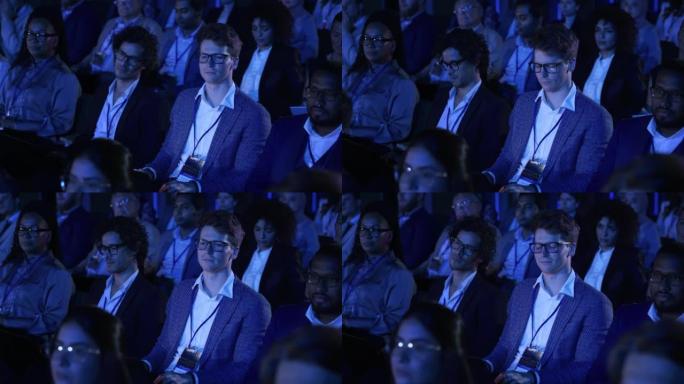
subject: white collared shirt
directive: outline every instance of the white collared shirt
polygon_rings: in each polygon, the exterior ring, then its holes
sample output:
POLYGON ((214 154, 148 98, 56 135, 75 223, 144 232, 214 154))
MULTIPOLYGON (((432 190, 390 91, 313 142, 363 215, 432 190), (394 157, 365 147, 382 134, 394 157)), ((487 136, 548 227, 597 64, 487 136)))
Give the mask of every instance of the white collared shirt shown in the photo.
POLYGON ((181 281, 186 263, 186 259, 191 252, 191 248, 193 243, 193 237, 197 230, 195 228, 186 238, 182 238, 180 234, 180 228, 176 227, 173 231, 173 242, 168 248, 164 256, 161 267, 157 275, 172 279, 176 284, 181 281))
MULTIPOLYGON (((647 314, 650 319, 654 322, 657 322, 661 320, 661 318, 655 306, 655 304, 651 304, 651 306, 650 306, 647 314)), ((676 321, 680 322, 684 322, 684 313, 682 313, 677 319, 676 321)))
POLYGON ((607 58, 603 58, 599 55, 595 62, 591 72, 585 83, 582 93, 597 103, 601 104, 601 95, 605 80, 615 54, 613 54, 607 58))
POLYGON ((188 372, 176 366, 184 350, 189 346, 195 348, 199 353, 199 358, 204 350, 210 331, 217 316, 218 312, 214 313, 223 297, 233 298, 233 286, 235 279, 234 273, 228 269, 229 275, 226 281, 219 291, 217 295, 213 297, 207 292, 203 282, 203 273, 198 277, 192 287, 193 290, 198 287, 196 296, 192 305, 191 313, 187 320, 173 359, 165 371, 171 371, 182 374, 188 372), (204 325, 200 328, 205 319, 208 319, 204 325), (192 328, 191 330, 191 319, 192 317, 192 328), (191 337, 194 332, 194 338, 191 337))
POLYGON ((252 56, 249 64, 244 73, 240 86, 241 91, 249 96, 254 101, 259 102, 259 84, 268 58, 272 50, 272 46, 269 47, 261 51, 258 49, 255 50, 252 56))
POLYGON ((585 277, 584 281, 591 286, 600 291, 605 274, 615 248, 613 247, 603 252, 599 247, 594 257, 591 265, 585 277))
POLYGON ((453 275, 451 275, 446 279, 443 290, 442 294, 438 302, 441 305, 447 308, 453 312, 456 312, 460 304, 467 289, 475 277, 476 275, 476 271, 474 271, 467 275, 467 276, 456 289, 452 295, 450 295, 450 291, 453 280, 453 275))
POLYGON ((456 134, 460 126, 462 120, 472 99, 480 88, 482 81, 480 80, 469 90, 461 101, 455 106, 454 106, 457 93, 457 89, 453 87, 450 91, 448 101, 437 124, 437 128, 445 129, 454 134, 456 134))
POLYGON ((517 94, 522 94, 525 90, 525 86, 529 70, 529 63, 531 62, 533 54, 533 48, 525 45, 523 40, 519 35, 516 39, 516 48, 507 63, 502 77, 501 82, 514 86, 517 90, 517 94))
POLYGON ((559 122, 565 110, 575 111, 575 101, 577 89, 574 83, 573 83, 569 92, 559 108, 553 109, 550 105, 542 88, 535 99, 535 103, 539 102, 540 105, 539 110, 535 118, 536 133, 532 130, 528 139, 527 145, 523 154, 517 171, 509 181, 515 183, 522 185, 530 185, 525 180, 519 179, 526 164, 533 158, 545 166, 549 156, 556 135, 560 126, 559 122), (536 154, 533 152, 538 145, 536 154))
POLYGON ((122 115, 128 101, 131 95, 139 83, 139 78, 129 85, 116 101, 113 100, 116 86, 116 80, 113 81, 109 87, 109 92, 97 121, 93 138, 103 138, 114 139, 119 121, 122 115))
POLYGON ((226 24, 231 14, 234 7, 234 2, 231 3, 223 6, 221 13, 218 18, 216 22, 217 23, 219 23, 226 24))
MULTIPOLYGON (((530 244, 533 242, 534 238, 531 234, 528 238, 523 238, 523 232, 522 228, 515 229, 515 241, 508 253, 504 262, 503 268, 499 275, 518 282, 522 281, 525 277, 525 274, 530 257, 532 257, 530 249, 530 244)), ((532 262, 536 262, 533 259, 532 262)))
POLYGON ((259 285, 267 262, 272 251, 272 247, 259 252, 258 248, 255 250, 250 260, 249 264, 242 277, 242 282, 251 288, 255 291, 259 292, 259 285))
POLYGON ((190 56, 190 51, 196 34, 203 25, 201 22, 200 25, 187 37, 184 36, 180 27, 176 27, 175 32, 176 37, 167 54, 162 68, 160 73, 170 75, 175 77, 177 85, 184 85, 185 70, 190 56))
POLYGON ((561 289, 555 296, 551 296, 548 292, 543 280, 543 273, 538 278, 533 286, 539 286, 538 293, 533 305, 533 312, 530 313, 522 338, 515 357, 512 363, 506 370, 525 371, 517 368, 519 362, 524 352, 531 345, 540 351, 544 353, 555 320, 560 309, 556 311, 564 295, 570 297, 574 297, 574 286, 576 278, 576 273, 572 271, 561 289), (533 332, 537 332, 536 336, 532 344, 533 332), (547 318, 550 319, 542 326, 541 326, 547 318), (534 321, 534 331, 531 329, 534 321))
POLYGON ((111 290, 114 282, 114 276, 110 275, 106 281, 106 287, 97 305, 100 308, 115 316, 128 290, 135 279, 138 275, 140 271, 136 270, 119 288, 114 295, 111 294, 111 290))
POLYGON ((336 129, 324 136, 321 136, 314 128, 310 118, 307 118, 303 127, 309 136, 307 146, 304 153, 304 163, 310 168, 330 149, 339 138, 342 131, 342 123, 336 129))
MULTIPOLYGON (((195 146, 194 156, 203 161, 206 161, 213 138, 219 127, 220 122, 218 120, 225 108, 234 109, 234 99, 236 91, 236 87, 233 82, 224 98, 219 105, 212 107, 209 103, 205 91, 206 83, 201 87, 196 95, 195 100, 200 97, 199 107, 193 125, 190 131, 178 165, 170 175, 171 178, 177 178, 180 174, 183 167, 186 161, 193 153, 195 146), (204 134, 204 138, 200 139, 204 134)), ((184 182, 191 181, 184 178, 178 178, 179 181, 184 182)))
POLYGON ((656 123, 654 118, 652 118, 647 126, 647 130, 653 138, 653 144, 650 150, 651 154, 655 151, 656 154, 663 154, 667 155, 673 153, 675 149, 679 146, 684 138, 684 127, 680 128, 680 130, 672 136, 668 137, 663 136, 656 128, 656 123))
POLYGON ((323 323, 316 315, 313 310, 312 305, 309 306, 305 314, 311 325, 316 326, 331 327, 329 328, 342 329, 342 316, 341 312, 340 315, 329 323, 323 323))

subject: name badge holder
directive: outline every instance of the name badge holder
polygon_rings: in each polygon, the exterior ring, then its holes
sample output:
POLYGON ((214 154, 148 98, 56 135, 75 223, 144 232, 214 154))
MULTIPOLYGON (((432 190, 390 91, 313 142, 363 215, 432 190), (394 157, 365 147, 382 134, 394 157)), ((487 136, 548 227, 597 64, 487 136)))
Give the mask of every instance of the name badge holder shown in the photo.
POLYGON ((196 151, 199 145, 209 132, 216 128, 225 111, 225 107, 221 112, 217 118, 205 132, 197 140, 196 135, 196 130, 197 124, 196 120, 200 102, 199 97, 195 103, 192 131, 193 131, 193 141, 194 143, 192 153, 186 160, 176 181, 184 182, 199 181, 202 176, 202 171, 205 161, 195 154, 196 151))
MULTIPOLYGON (((199 331, 211 318, 215 316, 220 306, 220 301, 209 316, 193 331, 193 322, 192 309, 190 313, 190 330, 191 336, 187 346, 182 353, 176 365, 175 370, 185 371, 184 373, 195 371, 196 367, 201 355, 200 349, 196 346, 192 346, 192 342, 199 331)), ((197 288, 196 286, 193 296, 193 303, 197 293, 197 288)))
POLYGON ((531 320, 532 337, 528 346, 525 350, 517 365, 517 370, 528 372, 529 371, 535 371, 539 369, 541 358, 544 352, 544 348, 541 346, 534 346, 533 344, 536 337, 540 331, 554 316, 559 311, 561 303, 558 304, 553 311, 541 324, 535 331, 534 324, 534 306, 539 288, 539 284, 534 289, 533 294, 531 320))
POLYGON ((542 144, 549 136, 552 133, 558 128, 563 118, 563 113, 561 116, 551 129, 541 139, 537 144, 536 125, 536 121, 541 101, 536 101, 535 106, 532 129, 533 137, 533 149, 532 159, 527 162, 524 167, 519 179, 524 181, 531 185, 538 185, 542 183, 543 173, 545 166, 545 161, 542 160, 536 157, 536 154, 542 144))

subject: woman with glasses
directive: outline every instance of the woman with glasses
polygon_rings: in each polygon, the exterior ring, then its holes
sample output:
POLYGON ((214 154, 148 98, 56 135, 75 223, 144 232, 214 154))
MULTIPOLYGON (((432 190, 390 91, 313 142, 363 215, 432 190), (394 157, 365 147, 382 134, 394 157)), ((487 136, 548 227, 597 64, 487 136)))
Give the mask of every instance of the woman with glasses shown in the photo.
POLYGON ((352 100, 353 105, 351 126, 348 133, 352 136, 369 139, 379 144, 391 144, 402 140, 410 135, 414 109, 418 102, 419 96, 416 86, 399 65, 403 56, 402 36, 398 16, 387 12, 378 12, 369 16, 363 28, 359 43, 361 49, 343 82, 343 88, 352 100))
POLYGON ((244 283, 263 295, 269 302, 274 310, 285 304, 297 304, 303 302, 303 285, 297 272, 296 249, 291 245, 294 234, 295 224, 294 216, 283 203, 272 201, 265 201, 257 205, 249 216, 255 219, 249 245, 241 249, 240 255, 233 264, 235 273, 244 283))
POLYGON ((97 247, 104 260, 109 277, 95 282, 91 287, 87 303, 96 306, 118 318, 122 324, 122 352, 129 357, 140 359, 152 348, 161 330, 164 319, 165 300, 157 288, 145 279, 142 274, 144 261, 147 254, 147 236, 143 226, 134 219, 126 217, 115 217, 102 226, 97 247))
POLYGON ((133 187, 129 175, 130 153, 127 148, 118 142, 110 139, 98 138, 84 144, 71 163, 68 169, 68 174, 63 177, 60 183, 60 189, 67 192, 105 193, 115 191, 128 191, 133 187))
POLYGON ((459 317, 447 309, 437 304, 420 303, 413 306, 402 320, 389 348, 392 375, 396 384, 428 384, 451 383, 468 384, 473 382, 466 360, 461 341, 462 324, 459 317))
POLYGON ((645 90, 639 78, 639 71, 637 67, 638 58, 634 54, 637 31, 632 18, 622 10, 610 8, 601 10, 595 14, 594 31, 594 41, 598 50, 598 55, 590 57, 579 55, 575 78, 577 86, 582 89, 583 94, 605 107, 612 116, 615 121, 626 118, 638 113, 645 104, 645 90))
POLYGON ((120 347, 121 324, 117 318, 98 308, 92 307, 79 307, 72 311, 61 326, 54 341, 50 357, 50 365, 54 384, 128 384, 132 381, 124 363, 120 347))
POLYGON ((252 18, 252 36, 255 46, 250 49, 245 49, 240 52, 240 60, 234 76, 236 84, 240 84, 239 88, 253 100, 263 105, 269 113, 272 121, 291 115, 289 106, 301 104, 303 81, 299 73, 295 50, 287 45, 291 31, 291 19, 285 7, 279 2, 273 2, 256 10, 252 18))
POLYGON ((357 328, 378 336, 387 336, 394 332, 400 320, 409 308, 416 286, 411 273, 400 260, 402 254, 396 212, 385 203, 377 202, 371 204, 363 210, 357 232, 358 240, 352 253, 343 268, 343 280, 342 291, 344 326, 352 328, 357 328))
POLYGON ((0 326, 22 330, 34 335, 45 335, 55 332, 67 313, 70 299, 74 291, 74 284, 69 273, 56 258, 59 254, 56 216, 55 211, 38 202, 30 204, 22 210, 19 217, 12 251, 0 270, 0 326))

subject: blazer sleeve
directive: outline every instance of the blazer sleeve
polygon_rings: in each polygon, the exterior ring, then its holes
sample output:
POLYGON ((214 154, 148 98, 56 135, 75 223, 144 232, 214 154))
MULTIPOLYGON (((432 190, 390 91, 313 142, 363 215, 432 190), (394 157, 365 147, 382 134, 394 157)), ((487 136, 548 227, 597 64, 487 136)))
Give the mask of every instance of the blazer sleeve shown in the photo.
POLYGON ((186 98, 178 96, 171 110, 169 126, 169 129, 159 152, 151 163, 145 166, 154 169, 156 176, 156 180, 160 181, 164 181, 167 179, 170 172, 171 162, 174 157, 174 153, 172 153, 172 149, 176 144, 176 140, 185 140, 185 138, 180 138, 176 132, 182 128, 177 125, 178 118, 186 98))
POLYGON ((512 147, 515 141, 520 139, 517 134, 515 122, 515 117, 521 114, 520 100, 516 104, 508 119, 508 123, 509 129, 501 152, 492 166, 484 171, 491 173, 494 177, 494 184, 499 185, 505 184, 508 180, 508 173, 511 168, 514 156, 512 147))
POLYGON ((164 308, 164 296, 155 288, 148 286, 149 290, 145 292, 145 299, 141 302, 141 306, 137 310, 138 319, 135 331, 135 344, 129 346, 129 354, 133 357, 141 357, 152 350, 159 335, 165 319, 164 308))
POLYGON ((61 269, 55 269, 46 277, 47 281, 45 296, 43 297, 44 303, 41 311, 36 321, 31 327, 31 333, 36 334, 41 334, 55 332, 66 317, 72 295, 75 291, 75 287, 72 278, 68 271, 61 269))
POLYGON ((522 293, 521 287, 519 284, 514 290, 508 304, 507 319, 500 337, 494 348, 494 349, 483 359, 491 364, 492 373, 497 374, 504 371, 506 367, 504 365, 511 348, 517 348, 517 345, 511 345, 518 340, 512 340, 513 329, 514 325, 512 319, 514 315, 515 306, 520 300, 519 298, 522 293))
POLYGON ((158 337, 151 351, 142 359, 148 363, 149 363, 151 372, 154 376, 165 370, 162 365, 166 357, 171 350, 176 347, 172 342, 178 335, 171 335, 171 322, 179 320, 173 317, 173 312, 180 295, 181 289, 187 289, 187 286, 179 285, 174 288, 166 306, 166 318, 159 337, 158 337))
POLYGON ((390 281, 386 293, 386 298, 385 311, 380 313, 374 328, 374 334, 389 334, 393 332, 399 324, 400 321, 408 310, 414 294, 416 290, 416 286, 412 275, 410 271, 403 269, 394 269, 388 277, 390 281))
POLYGON ((374 141, 378 143, 389 143, 402 140, 409 136, 411 129, 413 118, 414 109, 419 100, 418 92, 414 83, 408 79, 399 79, 393 82, 388 100, 387 100, 385 121, 380 121, 376 131, 374 141))
POLYGON ((273 182, 271 179, 271 169, 275 160, 275 155, 281 147, 282 143, 282 138, 277 134, 280 130, 273 127, 265 145, 265 147, 258 160, 256 165, 250 174, 246 182, 245 190, 247 191, 260 192, 266 190, 273 182))
POLYGON ((46 126, 53 135, 58 135, 67 133, 72 129, 78 100, 81 94, 81 87, 75 75, 66 69, 67 72, 62 73, 55 81, 54 85, 55 93, 53 93, 48 115, 44 117, 43 126, 40 130, 43 131, 46 126))
POLYGON ((612 136, 607 147, 605 154, 597 170, 593 176, 587 188, 587 192, 599 192, 615 170, 615 165, 618 148, 620 147, 620 139, 621 133, 618 129, 612 136))

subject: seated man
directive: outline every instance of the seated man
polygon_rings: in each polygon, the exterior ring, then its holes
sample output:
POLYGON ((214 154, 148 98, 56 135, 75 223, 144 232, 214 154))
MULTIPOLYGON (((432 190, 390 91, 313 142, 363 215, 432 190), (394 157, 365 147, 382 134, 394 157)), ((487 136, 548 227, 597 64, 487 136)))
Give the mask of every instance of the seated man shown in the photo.
POLYGON ((541 383, 584 383, 588 372, 600 349, 612 320, 612 305, 604 295, 582 281, 571 268, 571 260, 575 252, 580 227, 562 211, 542 211, 535 219, 534 243, 530 247, 537 263, 542 272, 537 279, 527 279, 518 284, 514 290, 508 304, 508 316, 502 335, 493 351, 484 359, 493 374, 498 374, 496 382, 524 384, 541 383))
POLYGON ((246 374, 260 347, 271 316, 269 304, 264 298, 237 279, 231 270, 232 263, 236 256, 244 232, 235 216, 222 212, 212 212, 203 217, 197 249, 198 260, 203 272, 196 280, 185 280, 174 289, 167 307, 167 317, 161 334, 151 352, 143 359, 151 373, 158 376, 155 382, 165 384, 178 383, 243 383, 246 374))
POLYGON ((303 92, 308 114, 279 120, 275 123, 259 161, 250 175, 246 189, 254 191, 262 191, 283 181, 293 172, 302 169, 324 169, 341 173, 342 152, 339 140, 345 113, 350 106, 347 98, 341 91, 341 70, 328 66, 320 66, 312 71, 308 85, 303 92))
POLYGON ((590 189, 598 191, 614 172, 628 165, 638 157, 653 154, 673 155, 684 156, 684 94, 684 62, 670 62, 657 67, 653 73, 653 82, 648 100, 653 116, 638 117, 622 121, 617 125, 599 169, 592 181, 590 189))
POLYGON ((232 79, 232 74, 237 65, 237 58, 232 55, 231 41, 228 36, 227 26, 220 24, 209 24, 198 31, 197 40, 200 44, 199 66, 201 75, 205 82, 201 88, 186 89, 179 94, 171 111, 171 126, 160 151, 154 160, 142 169, 151 179, 165 183, 161 191, 178 192, 231 192, 243 190, 247 178, 258 160, 270 131, 269 115, 263 108, 237 89, 232 79))

